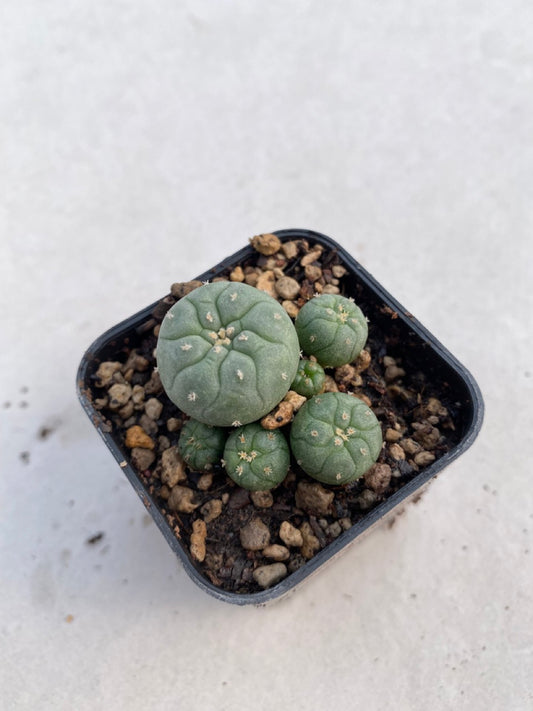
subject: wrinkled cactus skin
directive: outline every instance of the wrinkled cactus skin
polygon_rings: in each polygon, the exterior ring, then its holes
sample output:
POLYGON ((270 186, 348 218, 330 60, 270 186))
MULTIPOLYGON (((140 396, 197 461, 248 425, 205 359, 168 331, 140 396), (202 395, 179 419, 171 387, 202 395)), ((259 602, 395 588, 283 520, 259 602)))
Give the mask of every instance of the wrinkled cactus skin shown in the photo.
POLYGON ((226 433, 224 429, 205 424, 193 419, 189 419, 183 424, 178 442, 178 450, 186 463, 191 470, 202 472, 210 471, 221 459, 226 440, 226 433))
POLYGON ((183 412, 204 423, 219 426, 236 426, 258 420, 270 411, 285 396, 296 373, 299 360, 299 343, 293 323, 281 305, 269 295, 246 284, 222 281, 207 284, 196 289, 172 306, 162 322, 157 345, 157 364, 163 386, 168 396, 183 412))
POLYGON ((333 294, 322 294, 309 300, 301 309, 296 319, 295 324, 301 347, 306 354, 313 355, 323 367, 335 367, 353 362, 357 357, 365 345, 368 335, 368 327, 366 319, 359 307, 351 300, 342 296, 333 294))
POLYGON ((321 392, 324 385, 325 377, 325 372, 321 365, 317 362, 306 359, 301 359, 296 376, 291 386, 291 390, 295 391, 300 395, 309 398, 321 392))
POLYGON ((230 432, 224 451, 224 463, 228 476, 241 487, 252 491, 268 490, 280 484, 286 476, 290 462, 289 446, 285 437, 279 430, 268 431, 264 429, 257 423, 252 423, 230 432))
POLYGON ((316 396, 307 401, 298 412, 292 424, 290 440, 292 452, 301 468, 310 476, 323 483, 334 485, 344 485, 362 476, 378 458, 382 444, 382 436, 380 424, 371 409, 362 401, 348 394, 333 392, 316 396))

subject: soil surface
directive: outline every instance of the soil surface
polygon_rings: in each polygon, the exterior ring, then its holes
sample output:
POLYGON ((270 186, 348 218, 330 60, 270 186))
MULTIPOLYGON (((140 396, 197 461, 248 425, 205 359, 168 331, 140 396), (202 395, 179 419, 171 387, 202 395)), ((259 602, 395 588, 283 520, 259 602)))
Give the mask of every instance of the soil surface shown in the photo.
MULTIPOLYGON (((325 390, 346 392, 367 402, 382 424, 384 445, 377 463, 360 479, 344 487, 324 486, 306 476, 293 461, 285 481, 270 492, 248 492, 234 484, 219 465, 206 474, 189 470, 175 449, 185 417, 166 397, 157 374, 154 354, 160 322, 172 304, 202 282, 173 283, 170 294, 160 301, 134 338, 117 345, 114 355, 95 365, 88 396, 144 485, 198 570, 213 584, 228 592, 251 593, 270 587, 292 573, 459 442, 462 412, 452 385, 441 377, 438 363, 433 362, 423 341, 392 308, 377 298, 342 261, 337 251, 303 239, 282 242, 274 235, 261 235, 252 240, 253 250, 244 262, 224 267, 212 280, 244 281, 275 296, 293 319, 302 305, 316 293, 339 293, 354 299, 369 320, 369 338, 364 351, 353 364, 327 370, 325 390)), ((273 412, 269 422, 277 423, 287 435, 296 403, 273 412)))

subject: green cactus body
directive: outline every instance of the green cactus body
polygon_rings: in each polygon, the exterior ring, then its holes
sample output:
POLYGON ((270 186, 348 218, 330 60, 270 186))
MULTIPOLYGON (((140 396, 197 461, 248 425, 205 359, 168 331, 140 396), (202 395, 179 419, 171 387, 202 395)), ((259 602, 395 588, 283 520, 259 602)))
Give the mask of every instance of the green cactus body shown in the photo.
POLYGON ((293 323, 281 305, 268 294, 246 284, 222 281, 207 284, 196 289, 172 306, 162 322, 157 345, 157 362, 162 384, 168 396, 181 410, 199 421, 216 426, 236 426, 258 420, 270 411, 285 396, 296 373, 299 360, 299 343, 293 323))
POLYGON ((214 464, 220 461, 226 441, 226 433, 223 429, 202 423, 193 419, 189 419, 183 425, 178 442, 178 449, 186 464, 194 471, 206 472, 212 469, 214 464))
POLYGON ((278 430, 264 430, 259 423, 251 423, 230 433, 224 451, 224 464, 229 477, 242 487, 252 491, 268 490, 280 484, 286 476, 290 462, 290 457, 288 444, 283 434, 278 430))
POLYGON ((295 391, 300 395, 309 398, 321 392, 325 379, 325 372, 321 365, 317 362, 301 358, 296 376, 291 386, 291 390, 295 391))
POLYGON ((365 345, 368 335, 368 327, 366 319, 359 307, 351 300, 340 295, 328 294, 322 294, 309 300, 301 309, 296 319, 295 324, 301 347, 306 354, 315 356, 319 363, 325 367, 335 367, 349 363, 355 360, 365 345))
POLYGON ((380 424, 371 409, 362 401, 348 394, 333 392, 316 396, 306 402, 298 412, 291 426, 291 449, 298 463, 307 474, 323 483, 334 485, 342 485, 361 477, 378 458, 382 444, 382 436, 380 424))

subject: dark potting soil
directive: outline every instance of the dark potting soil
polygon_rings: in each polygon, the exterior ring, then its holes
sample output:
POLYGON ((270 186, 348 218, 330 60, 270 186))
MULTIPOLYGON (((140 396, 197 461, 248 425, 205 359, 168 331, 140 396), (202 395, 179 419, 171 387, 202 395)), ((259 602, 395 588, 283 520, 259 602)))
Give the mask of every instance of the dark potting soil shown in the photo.
MULTIPOLYGON (((243 263, 223 269, 212 278, 244 282, 266 291, 279 300, 293 319, 302 305, 316 293, 340 293, 355 300, 369 320, 369 337, 364 352, 350 365, 327 370, 326 390, 342 390, 364 400, 373 410, 382 425, 384 445, 377 463, 360 479, 344 487, 325 486, 308 478, 293 460, 285 481, 271 492, 248 492, 232 482, 220 465, 207 474, 189 470, 177 453, 176 446, 185 416, 166 396, 155 368, 155 351, 160 322, 172 304, 202 282, 173 283, 170 295, 161 300, 138 333, 138 338, 117 346, 117 352, 97 368, 88 397, 105 418, 107 426, 119 440, 126 457, 138 474, 198 570, 216 586, 235 593, 252 593, 272 585, 299 568, 371 510, 458 443, 462 412, 448 383, 441 380, 424 352, 424 345, 389 306, 381 302, 345 267, 337 251, 303 239, 279 243, 273 235, 253 239, 254 253, 243 263)), ((267 426, 280 425, 287 436, 290 428, 290 411, 273 412, 267 426)))

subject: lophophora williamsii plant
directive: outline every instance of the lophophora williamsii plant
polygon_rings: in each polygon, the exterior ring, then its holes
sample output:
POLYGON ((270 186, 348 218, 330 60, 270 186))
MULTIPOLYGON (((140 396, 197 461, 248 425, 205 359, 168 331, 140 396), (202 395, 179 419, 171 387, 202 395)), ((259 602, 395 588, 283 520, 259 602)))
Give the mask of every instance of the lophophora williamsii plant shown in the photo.
POLYGON ((244 283, 215 282, 198 287, 172 306, 162 322, 156 350, 158 370, 166 394, 189 418, 181 432, 178 448, 185 462, 195 471, 207 471, 221 460, 229 477, 243 488, 259 491, 272 489, 283 481, 289 469, 291 452, 298 464, 310 476, 325 484, 344 485, 362 476, 378 458, 382 444, 381 427, 373 412, 362 400, 344 393, 324 392, 325 368, 340 366, 354 361, 365 345, 368 334, 367 320, 353 300, 338 295, 326 294, 315 296, 303 306, 294 323, 280 304, 268 294, 244 283), (264 427, 272 410, 292 394, 298 399, 299 408, 283 430, 264 427))

